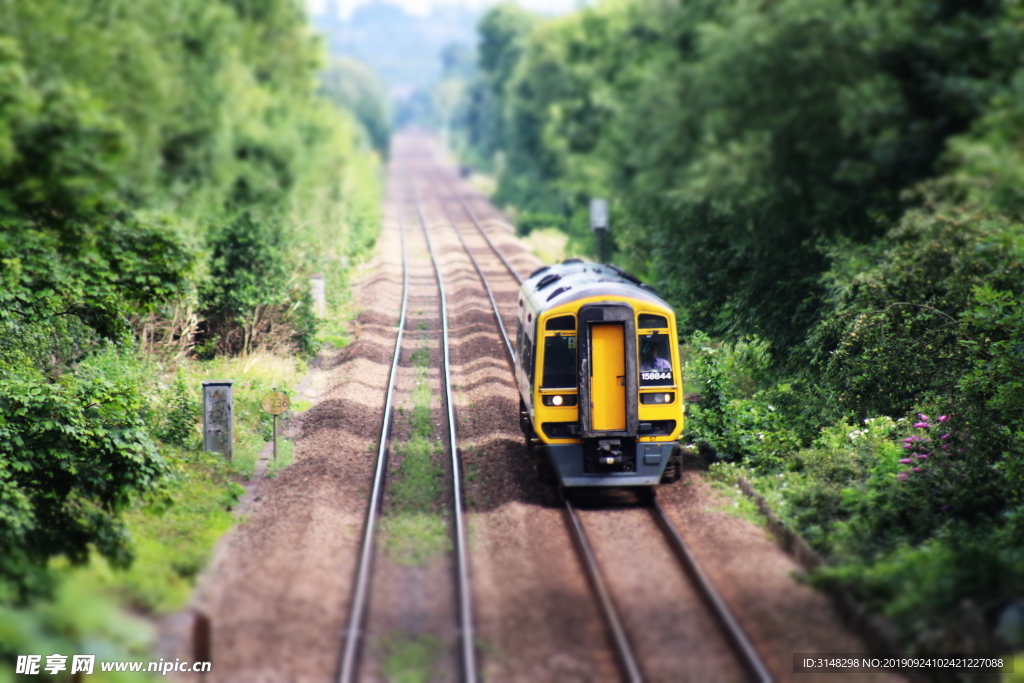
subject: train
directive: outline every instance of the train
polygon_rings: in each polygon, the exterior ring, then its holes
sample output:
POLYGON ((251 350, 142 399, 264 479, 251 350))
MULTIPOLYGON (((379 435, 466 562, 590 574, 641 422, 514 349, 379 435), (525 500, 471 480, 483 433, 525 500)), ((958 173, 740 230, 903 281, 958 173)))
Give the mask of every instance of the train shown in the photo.
POLYGON ((515 360, 515 374, 520 396, 520 422, 526 443, 542 480, 553 480, 567 487, 647 487, 679 480, 682 470, 682 451, 678 441, 684 425, 683 389, 674 310, 654 289, 620 267, 569 258, 558 264, 539 268, 524 280, 519 291, 515 360))

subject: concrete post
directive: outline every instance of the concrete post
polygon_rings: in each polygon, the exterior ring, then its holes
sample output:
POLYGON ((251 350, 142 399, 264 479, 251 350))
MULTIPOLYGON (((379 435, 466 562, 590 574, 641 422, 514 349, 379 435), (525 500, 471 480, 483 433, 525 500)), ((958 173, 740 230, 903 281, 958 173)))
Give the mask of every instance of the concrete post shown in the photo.
POLYGON ((204 420, 204 451, 223 453, 230 462, 232 457, 233 437, 233 405, 232 381, 202 381, 203 390, 204 420))

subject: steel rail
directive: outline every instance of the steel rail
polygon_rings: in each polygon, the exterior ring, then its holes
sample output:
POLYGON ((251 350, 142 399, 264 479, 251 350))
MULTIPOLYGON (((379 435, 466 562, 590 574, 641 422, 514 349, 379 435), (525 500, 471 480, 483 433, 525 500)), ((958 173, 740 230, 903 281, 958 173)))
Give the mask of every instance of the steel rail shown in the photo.
MULTIPOLYGON (((456 190, 454 194, 459 203, 492 249, 515 279, 516 279, 518 284, 522 285, 523 279, 512 266, 491 239, 478 220, 475 214, 465 201, 461 193, 456 190)), ((450 188, 453 183, 449 183, 450 188)))
MULTIPOLYGON (((516 360, 516 354, 504 323, 502 319, 502 315, 487 278, 461 232, 449 212, 442 197, 441 204, 442 210, 449 223, 459 238, 464 250, 469 257, 480 278, 492 307, 509 359, 514 368, 516 360)), ((493 250, 495 246, 488 240, 493 250)))
POLYGON ((559 486, 559 494, 570 522, 569 527, 580 552, 586 572, 597 596, 599 604, 607 624, 621 664, 630 683, 641 683, 644 679, 632 646, 617 610, 601 574, 600 569, 577 513, 574 507, 567 497, 563 488, 559 486))
POLYGON ((666 533, 671 545, 681 560, 694 583, 744 665, 755 680, 761 683, 773 683, 774 679, 741 625, 701 568, 687 545, 657 499, 653 497, 651 509, 658 523, 666 533))
POLYGON ((404 203, 398 214, 399 232, 401 244, 403 277, 403 291, 398 330, 387 390, 382 427, 370 502, 365 523, 358 568, 354 587, 339 676, 340 683, 351 683, 355 681, 366 615, 370 574, 373 560, 376 523, 379 512, 387 466, 387 448, 391 425, 396 381, 408 308, 409 278, 405 238, 404 203))
POLYGON ((461 639, 461 660, 463 671, 463 680, 469 683, 477 683, 476 655, 474 646, 475 634, 472 618, 472 608, 468 570, 468 557, 461 485, 462 480, 461 465, 458 454, 454 403, 451 390, 449 337, 447 304, 440 264, 433 246, 428 225, 425 219, 419 194, 414 182, 412 186, 418 215, 424 232, 437 278, 441 301, 445 403, 447 408, 453 483, 453 512, 455 524, 457 588, 461 639))

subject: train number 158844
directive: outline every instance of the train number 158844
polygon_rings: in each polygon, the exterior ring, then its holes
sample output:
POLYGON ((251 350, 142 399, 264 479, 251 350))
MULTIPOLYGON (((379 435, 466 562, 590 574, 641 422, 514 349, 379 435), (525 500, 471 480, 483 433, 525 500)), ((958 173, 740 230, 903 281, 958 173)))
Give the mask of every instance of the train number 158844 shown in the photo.
POLYGON ((660 380, 669 380, 673 377, 671 371, 653 371, 649 372, 641 372, 641 379, 645 381, 660 380))

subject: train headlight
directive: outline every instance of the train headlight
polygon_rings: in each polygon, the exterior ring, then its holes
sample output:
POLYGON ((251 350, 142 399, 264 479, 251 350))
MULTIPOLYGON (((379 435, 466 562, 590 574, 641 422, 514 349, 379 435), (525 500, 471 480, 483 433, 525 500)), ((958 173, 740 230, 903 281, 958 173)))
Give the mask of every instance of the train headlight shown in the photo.
POLYGON ((556 395, 552 397, 552 405, 557 406, 558 406, 562 405, 563 401, 563 397, 559 395, 556 395))
POLYGON ((669 392, 665 393, 657 392, 659 393, 642 393, 640 396, 641 403, 646 405, 655 404, 660 405, 669 404, 674 401, 674 393, 669 392))
POLYGON ((542 404, 549 407, 571 407, 577 405, 578 397, 574 394, 566 394, 562 395, 556 394, 547 394, 542 396, 542 404))

